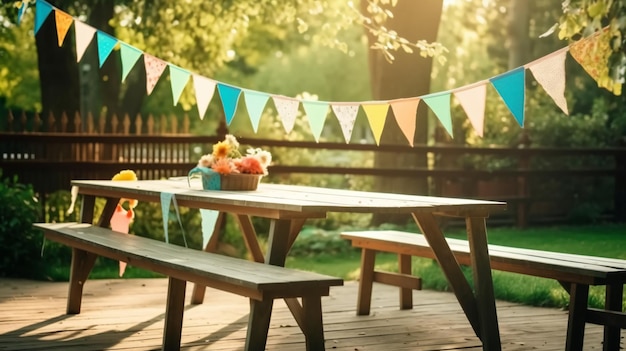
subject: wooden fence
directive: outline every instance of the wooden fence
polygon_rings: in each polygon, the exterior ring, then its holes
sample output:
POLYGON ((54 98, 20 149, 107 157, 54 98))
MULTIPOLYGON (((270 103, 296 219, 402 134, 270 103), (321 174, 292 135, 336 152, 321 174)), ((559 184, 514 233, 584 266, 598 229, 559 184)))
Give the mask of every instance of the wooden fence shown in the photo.
MULTIPOLYGON (((561 220, 573 214, 580 216, 600 216, 611 220, 626 221, 626 148, 588 149, 556 148, 510 148, 494 147, 484 148, 449 146, 416 146, 328 143, 239 138, 241 144, 267 148, 275 154, 286 149, 292 152, 315 153, 324 152, 342 157, 328 157, 326 163, 312 165, 290 164, 284 160, 277 160, 269 170, 275 180, 289 182, 296 175, 321 175, 339 177, 406 177, 412 179, 428 179, 429 195, 500 200, 509 203, 509 210, 499 218, 516 223, 521 227, 534 223, 561 220), (376 168, 362 165, 350 166, 344 159, 371 159, 375 153, 426 155, 430 161, 428 167, 376 168)), ((70 179, 110 179, 112 175, 123 169, 134 169, 141 180, 185 175, 196 163, 199 157, 211 145, 220 140, 221 136, 198 136, 187 134, 130 134, 128 127, 120 134, 95 132, 92 128, 91 133, 35 132, 16 130, 15 125, 7 132, 0 132, 0 166, 5 176, 18 175, 20 182, 32 184, 38 193, 47 194, 59 190, 68 190, 70 179)))

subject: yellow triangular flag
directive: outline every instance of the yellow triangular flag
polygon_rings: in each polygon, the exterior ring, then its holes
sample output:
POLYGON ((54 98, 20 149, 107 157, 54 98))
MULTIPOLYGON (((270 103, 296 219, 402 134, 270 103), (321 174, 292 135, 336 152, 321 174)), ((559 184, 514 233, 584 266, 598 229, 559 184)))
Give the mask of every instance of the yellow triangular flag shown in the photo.
POLYGON ((375 139, 377 145, 379 145, 381 136, 383 131, 389 106, 389 103, 366 103, 361 105, 366 114, 368 121, 375 139))

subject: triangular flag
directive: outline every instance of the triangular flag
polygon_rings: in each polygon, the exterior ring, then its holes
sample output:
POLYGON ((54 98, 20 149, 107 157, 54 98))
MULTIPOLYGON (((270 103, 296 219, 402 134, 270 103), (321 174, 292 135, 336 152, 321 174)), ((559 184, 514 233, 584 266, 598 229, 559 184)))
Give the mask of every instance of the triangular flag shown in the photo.
POLYGON ((553 55, 549 55, 526 66, 532 73, 535 79, 563 112, 567 115, 569 115, 567 103, 564 93, 565 91, 565 85, 566 78, 565 67, 566 51, 563 50, 553 55))
POLYGON ((144 61, 146 73, 146 84, 147 94, 150 95, 158 81, 165 69, 167 65, 166 63, 158 58, 148 54, 144 53, 144 61))
POLYGON ((292 99, 276 96, 272 96, 277 112, 281 119, 284 128, 287 133, 290 133, 293 129, 298 112, 299 102, 300 101, 292 99))
MULTIPOLYGON (((111 230, 118 232, 128 234, 131 221, 132 221, 132 215, 129 215, 127 210, 120 205, 118 205, 110 220, 111 230)), ((122 277, 125 271, 127 265, 126 262, 119 261, 119 276, 122 277)))
POLYGON ((94 36, 96 29, 84 23, 79 21, 75 21, 74 24, 75 33, 76 51, 76 58, 78 63, 84 54, 84 53, 91 42, 94 36))
POLYGON ((379 145, 381 137, 385 123, 388 110, 390 105, 387 103, 383 103, 379 104, 361 104, 365 112, 371 129, 375 139, 377 145, 379 145))
POLYGON ((202 76, 193 74, 193 82, 195 91, 197 107, 199 112, 199 116, 201 120, 203 119, 209 104, 214 94, 216 82, 202 76))
POLYGON ((215 231, 215 227, 216 227, 219 216, 219 211, 214 210, 200 209, 201 219, 201 225, 202 235, 203 241, 202 248, 206 248, 211 238, 215 231))
POLYGON ((446 130, 450 136, 453 136, 452 126, 452 122, 450 108, 450 92, 445 92, 443 93, 439 93, 423 96, 423 101, 427 104, 443 125, 446 130))
POLYGON ((37 0, 36 4, 35 19, 35 34, 37 34, 39 30, 53 9, 51 5, 45 1, 41 0, 37 0))
POLYGON ((255 133, 257 132, 261 116, 269 98, 269 94, 254 91, 244 90, 244 98, 246 106, 247 111, 255 133))
POLYGON ((512 113, 520 126, 524 128, 524 122, 525 86, 525 67, 520 67, 490 79, 491 82, 504 102, 512 113))
POLYGON ((417 112, 418 105, 421 100, 420 98, 414 98, 412 99, 406 99, 396 100, 391 102, 391 107, 398 125, 412 147, 414 144, 414 139, 416 126, 417 112))
POLYGON ((169 63, 170 80, 173 97, 174 106, 177 104, 184 89, 188 81, 191 74, 190 72, 186 70, 174 65, 169 63))
POLYGON ((231 123, 237 108, 239 97, 240 97, 241 89, 231 86, 219 83, 217 85, 219 95, 221 99, 224 112, 227 124, 228 126, 231 123))
POLYGON ((483 138, 484 132, 484 122, 486 98, 486 82, 482 82, 481 84, 476 85, 459 90, 454 92, 455 97, 459 102, 466 113, 474 129, 479 136, 483 138))
POLYGON ((99 65, 100 68, 106 60, 117 44, 118 40, 114 37, 97 29, 96 34, 98 51, 99 65))
POLYGON ((321 135, 328 112, 329 104, 324 102, 312 101, 303 101, 302 104, 307 116, 311 130, 317 143, 321 135))
POLYGON ((59 10, 55 10, 55 17, 57 33, 58 45, 60 48, 63 44, 64 40, 71 25, 73 21, 72 16, 59 10))
POLYGON ((128 44, 121 42, 120 48, 120 52, 122 69, 122 82, 124 82, 130 72, 136 63, 143 53, 142 51, 128 44))
POLYGON ((351 105, 337 104, 331 106, 334 113, 340 124, 345 141, 349 144, 353 130, 356 119, 358 113, 359 105, 357 104, 351 105))
POLYGON ((616 95, 621 95, 622 83, 617 82, 610 78, 608 67, 609 57, 612 53, 612 49, 609 44, 612 40, 610 32, 606 28, 590 36, 580 40, 570 45, 569 50, 572 56, 598 84, 598 86, 606 89, 612 92, 616 95))

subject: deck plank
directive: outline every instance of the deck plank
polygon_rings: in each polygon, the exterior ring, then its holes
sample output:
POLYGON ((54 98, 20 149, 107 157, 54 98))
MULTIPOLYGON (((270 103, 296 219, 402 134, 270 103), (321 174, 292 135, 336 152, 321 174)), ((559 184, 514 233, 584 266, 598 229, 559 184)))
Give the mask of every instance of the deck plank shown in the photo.
MULTIPOLYGON (((65 315, 67 283, 8 279, 0 279, 0 350, 154 350, 160 348, 167 291, 167 279, 136 279, 90 280, 85 284, 82 313, 78 315, 65 315)), ((452 292, 414 291, 414 309, 402 311, 398 309, 398 292, 396 288, 379 284, 374 285, 371 316, 356 316, 357 283, 349 280, 343 287, 331 287, 331 296, 322 298, 322 304, 327 350, 347 351, 454 350, 482 350, 480 342, 474 334, 452 292)), ((247 298, 207 288, 205 303, 201 305, 187 305, 184 318, 181 350, 242 350, 245 342, 248 307, 247 298)), ((530 307, 498 300, 497 307, 503 350, 564 350, 567 312, 559 309, 530 307)), ((304 337, 283 301, 276 300, 266 350, 292 351, 305 349, 304 337)), ((602 327, 587 325, 585 336, 585 350, 602 350, 602 327)))

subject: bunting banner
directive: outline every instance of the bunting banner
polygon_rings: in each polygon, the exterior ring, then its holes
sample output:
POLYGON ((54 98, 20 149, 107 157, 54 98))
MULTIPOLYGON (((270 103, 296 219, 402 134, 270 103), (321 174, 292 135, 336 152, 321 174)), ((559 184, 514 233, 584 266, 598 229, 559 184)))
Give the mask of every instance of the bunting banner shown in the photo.
POLYGON ((413 98, 409 99, 397 100, 391 102, 391 107, 397 123, 410 145, 410 146, 414 146, 414 140, 416 125, 417 111, 421 98, 413 98))
POLYGON ((335 104, 331 105, 334 113, 340 125, 346 143, 349 143, 350 141, 354 126, 357 116, 360 104, 335 104))
POLYGON ((29 4, 29 1, 27 0, 23 0, 20 5, 18 9, 17 22, 18 27, 20 25, 23 18, 23 16, 27 9, 29 4))
MULTIPOLYGON (((338 121, 345 141, 349 144, 360 106, 364 111, 376 144, 379 145, 390 107, 396 122, 409 144, 413 146, 419 103, 424 101, 449 134, 453 135, 450 104, 452 95, 458 101, 478 136, 484 136, 484 126, 487 83, 492 85, 519 125, 523 128, 525 116, 525 90, 526 70, 530 70, 533 77, 565 114, 569 114, 565 92, 565 62, 567 51, 600 86, 620 95, 622 82, 599 78, 608 72, 606 63, 610 52, 608 31, 604 30, 522 66, 488 79, 444 92, 438 92, 420 96, 384 101, 340 102, 324 101, 314 101, 249 90, 211 79, 155 57, 81 21, 54 7, 44 0, 37 0, 35 7, 34 33, 38 32, 52 11, 54 11, 58 46, 63 45, 70 27, 74 23, 74 28, 77 62, 81 60, 88 46, 96 38, 99 66, 101 67, 118 45, 120 50, 122 83, 136 66, 142 56, 145 67, 146 83, 146 93, 150 95, 166 68, 169 67, 170 84, 174 105, 177 104, 191 76, 195 92, 196 103, 200 119, 204 118, 217 86, 227 125, 231 123, 237 110, 239 99, 243 92, 247 112, 255 134, 258 130, 261 117, 271 96, 277 114, 286 132, 290 133, 294 128, 301 104, 315 140, 319 142, 323 133, 326 119, 330 109, 338 121)), ((23 16, 27 1, 23 1, 20 10, 23 16)))
POLYGON ((363 108, 367 117, 373 135, 377 145, 379 145, 386 119, 388 110, 390 105, 387 103, 370 103, 366 104, 362 104, 362 108, 363 108))
POLYGON ((460 90, 454 92, 454 95, 466 113, 471 124, 478 136, 483 137, 484 133, 484 119, 485 113, 487 82, 479 82, 460 90))
POLYGON ((303 101, 302 104, 308 118, 310 128, 317 143, 319 141, 324 125, 328 112, 329 106, 326 102, 310 101, 303 101))
POLYGON ((96 29, 86 24, 79 21, 74 21, 74 27, 76 50, 76 62, 80 61, 90 43, 91 43, 96 32, 96 29))
POLYGON ((490 79, 492 84, 521 127, 524 128, 525 98, 525 70, 523 66, 510 71, 490 79))
POLYGON ((269 99, 269 95, 267 94, 254 91, 246 90, 244 93, 244 99, 246 107, 253 129, 256 134, 260 121, 261 116, 264 110, 269 99))
POLYGON ((452 122, 450 108, 450 98, 451 94, 448 92, 443 92, 429 95, 422 97, 423 100, 430 108, 442 124, 449 135, 453 138, 452 122))

